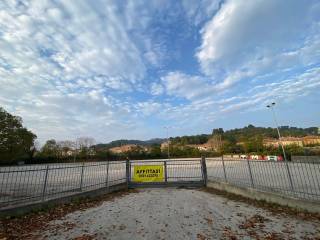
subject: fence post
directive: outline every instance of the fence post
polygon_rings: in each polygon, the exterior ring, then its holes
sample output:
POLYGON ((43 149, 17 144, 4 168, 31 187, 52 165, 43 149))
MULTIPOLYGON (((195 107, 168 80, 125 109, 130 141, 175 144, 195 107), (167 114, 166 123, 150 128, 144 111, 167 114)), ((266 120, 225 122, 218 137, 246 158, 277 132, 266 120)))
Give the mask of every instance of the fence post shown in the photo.
POLYGON ((127 159, 126 162, 126 176, 127 188, 129 188, 130 174, 130 160, 127 159))
POLYGON ((201 163, 203 174, 204 186, 207 186, 207 172, 206 161, 204 156, 203 155, 201 159, 201 163))
POLYGON ((289 181, 290 185, 292 191, 294 191, 293 183, 292 178, 290 172, 289 166, 287 160, 285 160, 285 163, 287 171, 289 181))
POLYGON ((247 157, 246 160, 248 167, 249 174, 251 183, 251 187, 254 188, 253 176, 252 173, 250 163, 247 157))
POLYGON ((107 167, 106 180, 106 184, 107 190, 109 187, 109 183, 108 179, 109 171, 109 161, 107 161, 107 167))
POLYGON ((222 159, 223 169, 225 182, 227 182, 227 176, 225 167, 224 158, 222 154, 222 159))
POLYGON ((45 175, 44 183, 42 195, 42 201, 46 200, 45 199, 45 195, 47 186, 48 173, 49 169, 49 165, 47 165, 45 175))
POLYGON ((82 191, 83 183, 84 168, 84 163, 83 161, 81 169, 80 184, 80 191, 82 191))
POLYGON ((164 170, 165 182, 167 185, 168 180, 167 173, 167 161, 164 161, 164 170))

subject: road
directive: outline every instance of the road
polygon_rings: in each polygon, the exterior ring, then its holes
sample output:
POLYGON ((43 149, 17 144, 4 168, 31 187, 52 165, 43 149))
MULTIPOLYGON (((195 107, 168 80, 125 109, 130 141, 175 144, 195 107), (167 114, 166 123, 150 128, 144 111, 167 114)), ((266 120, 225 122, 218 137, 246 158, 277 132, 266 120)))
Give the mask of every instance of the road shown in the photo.
POLYGON ((307 220, 288 215, 284 211, 279 214, 256 207, 247 203, 235 201, 210 193, 199 190, 191 189, 158 188, 156 189, 144 189, 119 197, 114 201, 105 201, 97 206, 73 212, 61 218, 50 222, 37 231, 32 231, 29 236, 35 239, 46 239, 50 240, 67 239, 174 239, 180 240, 195 239, 313 239, 319 235, 320 224, 318 220, 307 220))

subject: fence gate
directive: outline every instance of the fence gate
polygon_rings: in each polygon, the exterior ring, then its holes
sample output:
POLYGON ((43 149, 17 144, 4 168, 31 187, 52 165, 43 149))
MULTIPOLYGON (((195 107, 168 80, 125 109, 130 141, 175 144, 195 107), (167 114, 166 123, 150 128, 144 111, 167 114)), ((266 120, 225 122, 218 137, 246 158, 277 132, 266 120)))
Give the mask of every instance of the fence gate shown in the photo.
POLYGON ((198 187, 206 185, 207 174, 206 171, 206 167, 204 159, 191 160, 175 159, 170 160, 135 160, 127 161, 127 182, 129 188, 142 187, 173 186, 198 187))

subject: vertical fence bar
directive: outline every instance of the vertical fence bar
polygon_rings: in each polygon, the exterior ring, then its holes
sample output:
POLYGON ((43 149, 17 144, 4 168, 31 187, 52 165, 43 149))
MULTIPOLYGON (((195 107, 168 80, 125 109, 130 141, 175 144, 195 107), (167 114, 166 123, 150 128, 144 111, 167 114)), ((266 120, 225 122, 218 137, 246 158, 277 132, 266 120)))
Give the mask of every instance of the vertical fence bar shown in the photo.
POLYGON ((83 186, 83 182, 84 168, 84 163, 83 161, 81 168, 80 184, 80 191, 82 191, 83 186))
POLYGON ((167 161, 164 161, 164 170, 165 182, 167 185, 168 180, 167 171, 167 161))
POLYGON ((285 160, 285 163, 288 177, 290 185, 291 190, 294 191, 293 183, 292 178, 289 167, 288 162, 289 161, 285 160))
POLYGON ((107 167, 106 180, 106 186, 108 190, 109 187, 109 161, 107 161, 107 167))
POLYGON ((201 163, 203 174, 203 176, 204 186, 207 186, 207 170, 206 161, 204 156, 203 155, 201 159, 201 163))
POLYGON ((130 175, 130 160, 126 160, 126 178, 127 186, 129 189, 130 175))
POLYGON ((248 168, 250 179, 252 189, 253 187, 254 189, 254 185, 252 172, 249 160, 248 159, 247 157, 246 160, 248 168))
POLYGON ((49 165, 47 165, 45 175, 44 184, 42 194, 42 201, 46 200, 45 199, 46 190, 47 186, 48 173, 49 169, 49 165))
POLYGON ((225 182, 227 182, 227 176, 226 172, 224 158, 222 154, 222 159, 223 169, 225 182))

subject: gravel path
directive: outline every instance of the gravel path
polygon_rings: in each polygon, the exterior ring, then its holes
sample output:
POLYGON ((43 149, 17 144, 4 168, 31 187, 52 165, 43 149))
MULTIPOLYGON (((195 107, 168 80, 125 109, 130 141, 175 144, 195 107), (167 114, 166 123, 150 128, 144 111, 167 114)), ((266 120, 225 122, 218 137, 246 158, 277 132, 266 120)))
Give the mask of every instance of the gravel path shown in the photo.
POLYGON ((41 239, 134 239, 216 239, 315 239, 320 236, 320 223, 314 220, 310 221, 299 219, 285 214, 275 215, 268 211, 242 202, 236 202, 214 194, 194 189, 162 188, 164 189, 143 189, 136 193, 132 193, 115 199, 111 201, 105 201, 100 206, 79 211, 68 214, 62 219, 50 222, 49 227, 44 231, 34 233, 34 237, 38 236, 41 239))

